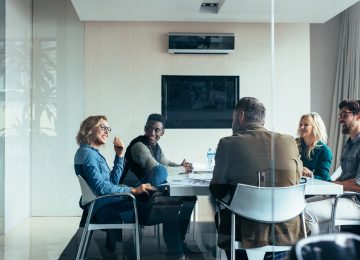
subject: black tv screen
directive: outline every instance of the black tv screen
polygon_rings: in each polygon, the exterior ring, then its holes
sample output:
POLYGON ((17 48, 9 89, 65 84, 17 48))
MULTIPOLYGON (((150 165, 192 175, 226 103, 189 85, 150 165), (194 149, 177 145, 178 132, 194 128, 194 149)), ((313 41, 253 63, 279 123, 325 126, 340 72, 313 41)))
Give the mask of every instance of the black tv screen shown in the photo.
POLYGON ((235 105, 239 97, 239 76, 191 76, 169 75, 162 75, 162 114, 166 119, 166 128, 232 128, 232 113, 235 105))

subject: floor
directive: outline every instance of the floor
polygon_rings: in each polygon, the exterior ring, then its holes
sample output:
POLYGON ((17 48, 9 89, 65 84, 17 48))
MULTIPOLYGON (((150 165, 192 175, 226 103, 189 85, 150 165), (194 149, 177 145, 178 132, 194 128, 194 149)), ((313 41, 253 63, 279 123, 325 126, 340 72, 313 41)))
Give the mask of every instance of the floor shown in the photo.
POLYGON ((78 228, 80 217, 32 217, 25 220, 4 236, 0 236, 0 260, 53 260, 57 259, 68 243, 78 228))
MULTIPOLYGON (((24 221, 18 225, 4 236, 0 236, 0 260, 52 260, 58 259, 60 255, 71 239, 78 228, 80 217, 31 217, 24 221)), ((196 211, 196 222, 211 222, 212 224, 213 218, 212 208, 208 200, 205 196, 204 198, 199 198, 199 202, 196 211)), ((213 240, 214 236, 214 232, 212 230, 209 234, 206 229, 195 233, 190 229, 187 237, 191 238, 196 236, 195 240, 199 242, 199 250, 207 250, 209 244, 213 244, 213 241, 208 241, 209 239, 213 240), (202 233, 201 237, 198 233, 202 233)))

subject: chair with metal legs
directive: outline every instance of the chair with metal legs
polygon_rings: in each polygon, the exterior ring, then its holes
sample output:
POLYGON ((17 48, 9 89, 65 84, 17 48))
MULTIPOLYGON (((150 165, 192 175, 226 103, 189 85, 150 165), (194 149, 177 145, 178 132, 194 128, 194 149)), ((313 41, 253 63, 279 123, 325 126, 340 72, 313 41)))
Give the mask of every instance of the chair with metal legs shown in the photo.
POLYGON ((332 210, 330 232, 335 232, 336 227, 338 227, 338 231, 342 230, 341 229, 341 225, 360 225, 360 220, 359 218, 349 219, 342 219, 338 217, 337 216, 337 207, 340 199, 353 199, 357 196, 357 200, 360 200, 360 193, 356 192, 353 192, 347 191, 342 194, 336 195, 332 210))
MULTIPOLYGON (((340 199, 352 199, 356 197, 359 201, 360 199, 360 192, 355 192, 347 191, 342 194, 336 195, 332 210, 330 232, 335 232, 336 227, 338 227, 338 231, 342 230, 341 229, 341 225, 360 225, 360 219, 342 219, 338 217, 337 216, 337 209, 338 203, 340 199)), ((331 176, 331 180, 334 181, 341 175, 342 171, 341 167, 338 167, 335 171, 331 176)))
POLYGON ((138 217, 136 205, 136 198, 132 194, 128 193, 115 193, 107 195, 102 196, 98 196, 94 194, 84 179, 79 175, 77 175, 80 184, 82 195, 81 201, 82 205, 89 205, 89 211, 86 220, 78 250, 76 260, 83 259, 86 253, 88 245, 90 241, 93 230, 120 229, 132 229, 134 232, 134 240, 136 252, 136 259, 140 260, 140 253, 139 230, 138 217), (93 209, 97 200, 107 197, 127 197, 132 201, 134 213, 134 221, 131 223, 119 223, 111 224, 93 223, 91 222, 93 209))
MULTIPOLYGON (((305 187, 306 183, 284 187, 261 187, 248 185, 239 183, 230 204, 228 204, 222 201, 217 202, 223 207, 231 211, 231 260, 235 260, 235 249, 242 249, 241 242, 235 240, 235 234, 236 230, 235 223, 235 216, 237 215, 257 222, 271 224, 286 222, 300 215, 302 219, 302 227, 306 238, 306 230, 304 216, 304 210, 306 205, 305 196, 305 187)), ((245 249, 249 259, 263 259, 266 252, 272 252, 287 251, 291 249, 291 246, 283 246, 270 245, 256 248, 245 249)))

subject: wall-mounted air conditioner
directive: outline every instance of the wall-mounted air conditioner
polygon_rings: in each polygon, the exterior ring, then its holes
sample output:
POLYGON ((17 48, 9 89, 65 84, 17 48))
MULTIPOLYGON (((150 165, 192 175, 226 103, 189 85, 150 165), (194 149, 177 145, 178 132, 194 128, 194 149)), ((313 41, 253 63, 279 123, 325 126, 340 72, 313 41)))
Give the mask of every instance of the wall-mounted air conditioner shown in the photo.
POLYGON ((172 32, 168 34, 169 40, 168 52, 175 54, 226 54, 234 52, 235 44, 235 37, 233 33, 190 33, 172 32))

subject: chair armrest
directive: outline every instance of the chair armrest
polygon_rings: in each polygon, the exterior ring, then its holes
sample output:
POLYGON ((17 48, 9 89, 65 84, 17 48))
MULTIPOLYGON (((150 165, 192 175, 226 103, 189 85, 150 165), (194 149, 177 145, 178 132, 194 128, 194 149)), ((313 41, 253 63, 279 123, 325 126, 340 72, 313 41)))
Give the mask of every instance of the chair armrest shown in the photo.
POLYGON ((335 197, 334 206, 333 204, 333 209, 337 209, 336 208, 338 201, 339 198, 347 198, 356 196, 360 196, 360 193, 358 192, 349 191, 345 191, 345 192, 342 193, 344 194, 340 194, 335 197))
POLYGON ((112 197, 123 196, 127 196, 132 198, 130 199, 136 200, 135 196, 133 194, 124 192, 125 193, 113 193, 100 196, 98 196, 97 195, 96 200, 99 199, 107 197, 112 197))
POLYGON ((337 195, 337 198, 340 197, 338 198, 343 197, 347 197, 356 196, 360 196, 360 192, 348 191, 344 191, 346 192, 342 192, 344 193, 342 194, 337 195))
POLYGON ((338 201, 341 198, 350 198, 356 196, 360 196, 360 192, 346 191, 342 194, 340 194, 335 197, 334 203, 332 209, 331 218, 332 228, 336 227, 335 226, 336 216, 336 212, 338 201))
POLYGON ((136 202, 136 199, 134 195, 130 193, 113 193, 104 195, 99 196, 95 196, 97 197, 91 200, 87 201, 88 202, 82 205, 86 205, 93 202, 98 200, 101 199, 109 197, 120 197, 124 196, 126 197, 130 197, 133 202, 136 202))

